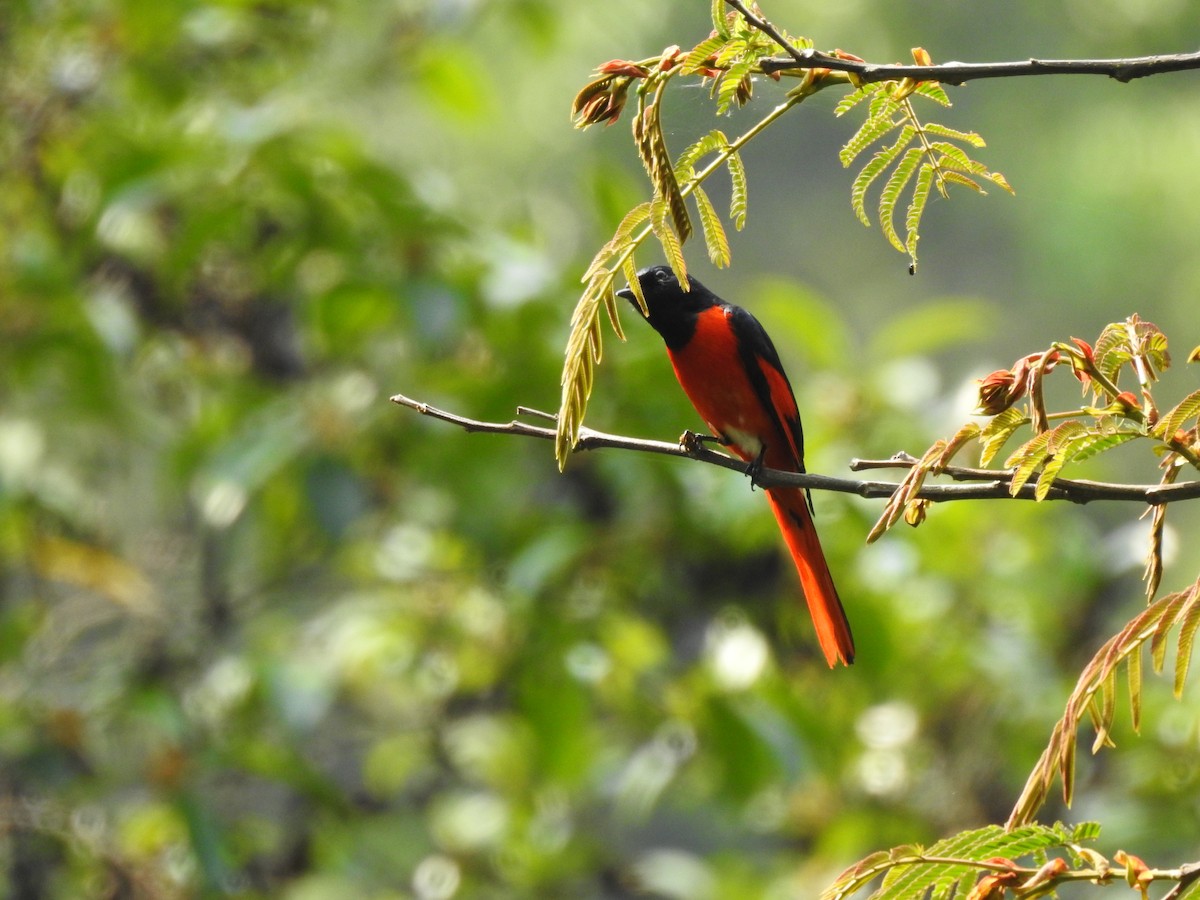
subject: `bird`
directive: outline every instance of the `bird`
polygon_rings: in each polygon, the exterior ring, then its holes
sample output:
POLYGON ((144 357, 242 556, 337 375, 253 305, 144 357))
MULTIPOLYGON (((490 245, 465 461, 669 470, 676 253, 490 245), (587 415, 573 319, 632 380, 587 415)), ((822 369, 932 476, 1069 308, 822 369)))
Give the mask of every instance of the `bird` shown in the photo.
MULTIPOLYGON (((659 265, 635 273, 645 305, 644 318, 663 339, 678 382, 715 439, 750 466, 751 477, 763 468, 800 473, 805 472, 803 434, 794 393, 771 338, 758 320, 747 310, 725 301, 689 275, 686 290, 670 267, 659 265)), ((849 622, 835 586, 812 519, 811 502, 806 490, 795 487, 769 487, 764 490, 796 568, 822 652, 831 668, 853 663, 855 650, 849 622)), ((615 292, 642 311, 632 284, 615 292)))

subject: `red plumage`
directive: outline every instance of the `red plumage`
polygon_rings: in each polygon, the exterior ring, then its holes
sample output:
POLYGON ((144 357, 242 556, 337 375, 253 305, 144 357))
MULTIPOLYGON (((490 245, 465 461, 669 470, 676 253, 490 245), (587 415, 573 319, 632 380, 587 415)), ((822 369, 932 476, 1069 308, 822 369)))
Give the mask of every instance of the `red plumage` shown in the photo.
MULTIPOLYGON (((781 471, 804 472, 803 435, 794 394, 771 340, 759 322, 742 308, 726 303, 694 279, 689 279, 690 290, 684 290, 669 267, 655 267, 638 272, 639 284, 648 308, 648 321, 663 337, 678 381, 713 435, 741 459, 781 471)), ((853 663, 855 650, 850 627, 830 573, 810 513, 806 492, 798 488, 771 488, 765 491, 796 568, 823 653, 830 666, 853 663)), ((633 300, 633 291, 628 287, 618 293, 633 300)))

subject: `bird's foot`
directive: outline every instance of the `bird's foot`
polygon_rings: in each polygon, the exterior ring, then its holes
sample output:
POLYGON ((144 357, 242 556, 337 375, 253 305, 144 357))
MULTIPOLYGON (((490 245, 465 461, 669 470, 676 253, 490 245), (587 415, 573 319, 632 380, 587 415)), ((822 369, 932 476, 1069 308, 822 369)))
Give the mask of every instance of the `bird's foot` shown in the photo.
POLYGON ((710 442, 720 444, 724 444, 720 437, 687 430, 681 434, 679 441, 680 447, 687 453, 694 456, 704 449, 704 444, 710 442))
POLYGON ((751 488, 760 487, 758 480, 761 473, 764 468, 764 461, 766 450, 765 444, 756 456, 747 466, 745 473, 751 480, 751 488))

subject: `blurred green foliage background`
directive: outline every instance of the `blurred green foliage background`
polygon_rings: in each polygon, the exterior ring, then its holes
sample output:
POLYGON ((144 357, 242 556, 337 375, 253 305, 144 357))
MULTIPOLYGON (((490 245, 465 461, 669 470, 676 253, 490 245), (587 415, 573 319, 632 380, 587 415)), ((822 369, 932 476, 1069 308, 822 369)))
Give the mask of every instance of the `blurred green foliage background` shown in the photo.
MULTIPOLYGON (((708 33, 708 4, 557 4, 547 0, 118 2, 9 0, 0 19, 0 855, 0 897, 670 897, 809 897, 865 852, 1005 819, 1084 661, 1140 604, 1140 510, 981 502, 934 509, 926 525, 862 545, 879 503, 819 494, 818 523, 859 641, 858 664, 830 673, 818 656, 766 503, 737 476, 696 465, 612 452, 578 456, 560 477, 549 444, 466 434, 387 403, 399 391, 480 418, 510 419, 517 405, 556 407, 560 356, 580 271, 645 186, 624 124, 579 135, 568 123, 569 102, 596 63, 696 43, 708 33)), ((755 312, 773 332, 805 410, 810 470, 844 475, 847 459, 921 450, 970 414, 972 379, 1023 354, 1137 312, 1168 330, 1179 358, 1198 342, 1200 76, 1186 72, 1123 86, 1100 78, 999 80, 955 90, 947 124, 982 131, 990 145, 978 157, 1006 175, 1018 193, 930 204, 919 272, 853 219, 836 149, 856 126, 831 116, 835 92, 815 98, 750 149, 750 226, 734 239, 734 268, 716 274, 693 248, 694 272, 755 312)), ((765 12, 790 30, 878 61, 903 60, 920 44, 938 61, 1144 55, 1200 44, 1200 9, 1179 0, 986 3, 774 0, 765 12)), ((1076 807, 1044 814, 1104 821, 1103 851, 1123 847, 1165 867, 1200 854, 1200 733, 1193 689, 1177 704, 1164 680, 1149 681, 1141 737, 1122 718, 1117 750, 1081 760, 1076 807)), ((609 342, 588 419, 596 428, 667 439, 698 424, 672 379, 657 337, 631 319, 629 343, 609 342)), ((679 91, 667 127, 677 147, 713 126, 704 90, 679 91)), ((1191 583, 1196 514, 1174 511, 1180 537, 1163 589, 1191 583)), ((1154 479, 1153 461, 1118 452, 1085 470, 1092 478, 1154 479)), ((776 101, 761 84, 746 124, 776 101)), ((1163 390, 1191 390, 1182 364, 1163 390)))

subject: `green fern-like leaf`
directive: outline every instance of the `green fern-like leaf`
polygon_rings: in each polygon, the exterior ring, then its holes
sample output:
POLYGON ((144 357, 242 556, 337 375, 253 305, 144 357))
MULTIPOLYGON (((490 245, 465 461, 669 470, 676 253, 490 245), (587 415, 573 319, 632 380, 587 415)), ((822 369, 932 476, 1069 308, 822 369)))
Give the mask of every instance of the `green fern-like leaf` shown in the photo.
POLYGON ((1135 733, 1139 733, 1141 725, 1142 666, 1143 660, 1142 645, 1138 645, 1128 658, 1126 665, 1126 671, 1130 704, 1131 725, 1135 733))
POLYGON ((625 256, 621 263, 622 272, 633 293, 642 315, 648 315, 648 309, 637 274, 637 267, 631 252, 625 256))
POLYGON ((700 69, 705 67, 709 60, 718 54, 725 48, 728 38, 727 34, 723 36, 719 33, 697 44, 686 56, 681 65, 683 74, 694 74, 700 69))
POLYGON ((881 192, 879 206, 880 227, 890 243, 898 250, 905 252, 905 243, 899 238, 893 223, 895 208, 905 187, 921 163, 924 152, 921 147, 911 147, 903 154, 881 192))
POLYGON ((881 88, 881 84, 877 82, 862 86, 843 97, 836 105, 834 111, 835 116, 840 117, 866 99, 872 95, 881 88))
POLYGON ((881 885, 869 896, 869 900, 912 900, 917 897, 944 900, 953 897, 965 897, 981 875, 991 870, 991 858, 1018 860, 1025 858, 1044 859, 1047 853, 1054 850, 1073 852, 1071 848, 1095 839, 1099 828, 1091 823, 1069 829, 1061 824, 1050 826, 1032 824, 1011 830, 995 826, 965 831, 942 840, 926 849, 913 845, 907 845, 871 854, 846 871, 821 895, 823 900, 845 900, 882 875, 881 885))
POLYGON ((675 165, 676 177, 681 180, 690 177, 699 160, 708 154, 721 151, 728 147, 729 141, 725 134, 719 130, 714 129, 692 144, 681 153, 675 165))
POLYGON ((1181 429, 1188 420, 1200 414, 1200 390, 1196 390, 1187 396, 1178 404, 1163 416, 1153 430, 1154 437, 1169 440, 1181 429))
POLYGON ((1002 173, 996 172, 989 172, 987 178, 999 187, 1011 195, 1015 195, 1015 191, 1002 173))
POLYGON ((885 115, 871 115, 848 141, 839 152, 839 157, 844 167, 848 167, 867 147, 881 139, 892 130, 902 123, 892 118, 895 111, 894 105, 890 113, 885 115))
POLYGON ((1094 347, 1094 357, 1096 368, 1107 378, 1114 381, 1121 367, 1131 361, 1133 355, 1129 337, 1123 323, 1112 323, 1104 328, 1094 347))
POLYGON ((915 93, 933 101, 944 107, 950 107, 952 104, 950 99, 941 83, 934 81, 925 81, 917 85, 914 92, 915 93))
POLYGON ((654 194, 657 201, 663 201, 669 210, 675 233, 680 243, 685 242, 692 233, 692 225, 667 147, 661 124, 662 95, 666 85, 666 80, 660 80, 650 102, 641 104, 634 120, 633 134, 635 143, 645 170, 654 188, 654 194))
POLYGON ((870 187, 882 172, 893 163, 902 150, 911 142, 916 132, 910 125, 905 125, 896 140, 889 146, 876 152, 872 159, 865 165, 853 182, 851 193, 852 208, 863 225, 870 225, 870 219, 865 209, 865 196, 870 187))
POLYGON ((729 111, 730 106, 737 100, 738 91, 744 80, 750 76, 757 64, 757 58, 745 57, 732 62, 718 79, 716 87, 717 115, 723 115, 729 111))
POLYGON ((1018 427, 1029 423, 1030 419, 1015 407, 1010 407, 995 416, 981 431, 980 440, 982 447, 980 460, 982 465, 988 466, 1018 427))
POLYGON ((1079 442, 1076 446, 1073 458, 1075 462, 1080 462, 1125 443, 1134 438, 1142 436, 1136 431, 1118 431, 1109 433, 1099 432, 1093 432, 1079 442))
POLYGON ((903 101, 897 100, 894 95, 895 83, 882 82, 879 90, 872 96, 868 108, 868 119, 889 119, 901 110, 903 101))
POLYGON ((982 187, 973 179, 949 167, 939 166, 937 169, 938 181, 940 192, 943 196, 948 196, 945 189, 948 184, 959 184, 972 190, 977 193, 982 194, 986 193, 982 187))
POLYGON ((1051 432, 1047 431, 1036 435, 1012 453, 1005 463, 1006 468, 1016 467, 1010 487, 1010 494, 1016 496, 1032 475, 1046 460, 1048 444, 1051 432))
POLYGON ((670 206, 658 197, 652 202, 650 219, 653 232, 662 247, 665 256, 681 285, 687 284, 687 270, 681 243, 672 226, 670 206))
POLYGON ((935 172, 931 166, 922 166, 918 174, 910 201, 905 221, 906 237, 905 248, 915 267, 917 259, 917 244, 919 240, 919 227, 928 199, 935 172))
MULTIPOLYGON (((938 162, 939 166, 954 168, 966 173, 978 175, 986 174, 987 168, 982 163, 972 160, 962 148, 946 141, 936 141, 930 143, 930 150, 942 154, 942 158, 938 162)), ((930 126, 925 126, 927 132, 930 126)))
POLYGON ((731 180, 731 194, 729 215, 737 231, 741 231, 745 224, 748 205, 748 182, 745 169, 739 153, 733 152, 727 156, 726 164, 731 180))
POLYGON ((927 133, 950 139, 977 148, 982 148, 986 146, 984 139, 977 133, 960 131, 937 123, 926 123, 924 127, 927 133))
POLYGON ((630 247, 634 230, 649 219, 651 208, 651 201, 646 201, 637 205, 625 215, 615 231, 613 237, 598 252, 582 278, 585 282, 595 274, 606 268, 610 263, 611 259, 625 251, 630 247))
POLYGON ((714 29, 719 37, 726 40, 730 34, 727 20, 726 7, 724 0, 712 0, 710 13, 714 29))
POLYGON ((696 168, 703 157, 711 153, 721 153, 726 155, 724 162, 731 178, 731 196, 729 216, 738 231, 744 227, 747 207, 747 182, 746 173, 740 155, 732 149, 727 136, 719 130, 713 130, 687 148, 680 156, 675 166, 675 175, 677 180, 685 183, 694 180, 696 176, 696 168))
POLYGON ((1076 447, 1089 436, 1088 428, 1080 421, 1070 420, 1062 423, 1047 433, 1048 438, 1046 447, 1047 459, 1039 475, 1034 492, 1035 500, 1040 501, 1045 499, 1055 479, 1064 466, 1074 457, 1076 447))
POLYGON ((1182 614, 1193 599, 1190 592, 1180 592, 1163 598, 1150 608, 1159 607, 1160 613, 1155 620, 1156 627, 1151 637, 1150 643, 1152 666, 1156 672, 1161 672, 1164 666, 1167 647, 1167 638, 1174 623, 1182 614))
POLYGON ((948 196, 947 185, 959 184, 979 193, 986 193, 979 181, 988 181, 1011 192, 1011 187, 1001 174, 992 172, 982 163, 972 159, 961 144, 974 149, 986 145, 981 135, 938 124, 919 122, 909 94, 915 94, 949 106, 949 100, 940 85, 922 84, 909 91, 898 82, 883 82, 860 87, 842 99, 835 112, 841 115, 868 100, 867 118, 841 149, 839 156, 844 166, 849 166, 870 146, 885 139, 894 129, 901 128, 900 134, 889 146, 876 152, 854 179, 851 190, 851 204, 857 218, 865 224, 871 224, 866 209, 866 193, 891 168, 880 198, 880 222, 883 233, 893 247, 909 255, 915 268, 920 224, 932 187, 936 186, 940 195, 948 196), (902 193, 911 186, 913 191, 905 218, 905 239, 901 239, 894 226, 894 215, 902 193), (909 145, 919 136, 920 142, 916 148, 909 145))
POLYGON ((1173 688, 1176 698, 1181 697, 1186 681, 1190 666, 1197 626, 1200 626, 1200 604, 1193 604, 1187 611, 1181 619, 1180 629, 1177 643, 1175 676, 1173 688))
POLYGON ((578 436, 584 413, 592 390, 595 368, 602 354, 602 337, 600 331, 600 309, 609 303, 608 296, 612 291, 613 273, 601 267, 591 275, 573 314, 561 382, 562 392, 556 441, 556 456, 560 469, 564 467, 578 436))
POLYGON ((698 186, 691 192, 696 202, 707 251, 711 262, 719 268, 727 267, 732 259, 729 242, 720 218, 706 192, 698 186))
POLYGON ((750 45, 744 36, 735 37, 731 35, 714 59, 715 68, 725 68, 747 55, 750 45))

